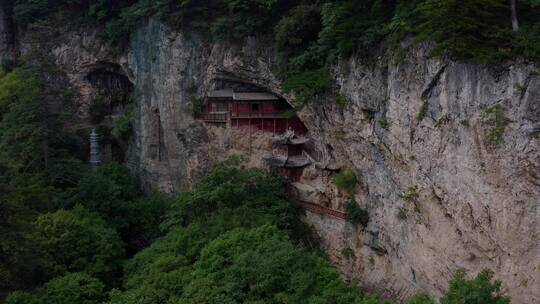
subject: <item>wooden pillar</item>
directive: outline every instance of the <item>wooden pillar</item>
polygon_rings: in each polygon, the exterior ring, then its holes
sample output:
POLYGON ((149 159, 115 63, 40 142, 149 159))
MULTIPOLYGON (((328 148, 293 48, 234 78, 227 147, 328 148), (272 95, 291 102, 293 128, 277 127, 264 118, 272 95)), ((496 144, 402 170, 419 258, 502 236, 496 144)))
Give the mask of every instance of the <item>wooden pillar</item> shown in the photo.
POLYGON ((276 133, 276 120, 274 117, 273 122, 273 135, 277 134, 276 133))

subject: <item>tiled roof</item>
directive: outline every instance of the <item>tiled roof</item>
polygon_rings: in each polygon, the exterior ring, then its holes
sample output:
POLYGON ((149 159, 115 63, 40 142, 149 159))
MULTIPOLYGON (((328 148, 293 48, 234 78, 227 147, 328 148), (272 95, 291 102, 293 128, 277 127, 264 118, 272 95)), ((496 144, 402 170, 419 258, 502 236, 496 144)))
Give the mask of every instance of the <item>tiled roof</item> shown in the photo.
POLYGON ((277 96, 273 94, 265 92, 236 92, 230 88, 216 90, 208 92, 207 97, 212 98, 232 98, 236 100, 248 101, 269 100, 278 100, 277 96))
POLYGON ((210 98, 232 98, 234 93, 232 89, 228 88, 229 89, 224 89, 212 91, 209 92, 207 96, 210 98))
POLYGON ((311 163, 306 157, 302 155, 294 156, 288 156, 290 157, 279 155, 267 155, 269 156, 264 156, 263 158, 266 162, 268 164, 275 167, 283 167, 294 168, 303 167, 308 165, 311 163))
POLYGON ((275 95, 270 93, 260 92, 234 92, 233 97, 236 100, 247 100, 245 101, 254 100, 278 100, 278 97, 275 95))

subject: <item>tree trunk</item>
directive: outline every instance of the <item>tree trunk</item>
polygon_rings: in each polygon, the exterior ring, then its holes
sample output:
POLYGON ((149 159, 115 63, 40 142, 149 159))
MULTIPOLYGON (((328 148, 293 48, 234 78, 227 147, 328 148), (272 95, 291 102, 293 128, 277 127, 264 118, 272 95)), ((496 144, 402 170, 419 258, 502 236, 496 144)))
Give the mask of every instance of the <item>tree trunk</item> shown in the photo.
POLYGON ((517 15, 517 9, 516 0, 510 0, 510 4, 511 16, 512 29, 514 32, 518 31, 519 27, 519 25, 517 15))

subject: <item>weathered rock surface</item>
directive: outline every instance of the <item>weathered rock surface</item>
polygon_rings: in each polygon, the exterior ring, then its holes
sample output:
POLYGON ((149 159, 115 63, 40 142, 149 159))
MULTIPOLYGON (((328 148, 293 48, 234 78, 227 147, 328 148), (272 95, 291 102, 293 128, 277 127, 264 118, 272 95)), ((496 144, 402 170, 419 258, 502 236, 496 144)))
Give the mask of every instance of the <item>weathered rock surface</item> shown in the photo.
MULTIPOLYGON (((464 268, 474 274, 484 267, 493 268, 516 304, 540 302, 540 233, 539 222, 540 190, 540 77, 533 64, 509 63, 498 66, 467 65, 425 58, 425 47, 413 47, 403 64, 388 64, 386 58, 366 66, 354 58, 340 66, 347 66, 347 71, 335 70, 335 78, 341 92, 350 102, 343 108, 332 102, 305 107, 300 114, 314 142, 313 148, 321 158, 334 161, 355 172, 359 180, 355 200, 370 212, 370 222, 364 230, 336 219, 308 213, 306 218, 318 231, 332 260, 348 278, 357 277, 367 288, 396 299, 402 299, 420 290, 438 297, 445 289, 455 269, 464 268)), ((248 155, 250 165, 260 166, 257 160, 269 146, 269 137, 256 133, 251 141, 237 131, 208 127, 193 119, 192 103, 212 88, 214 79, 225 76, 256 84, 282 96, 278 80, 271 72, 275 59, 270 42, 250 38, 244 45, 209 44, 194 34, 172 32, 158 22, 152 20, 134 33, 129 53, 123 56, 114 56, 90 34, 73 34, 55 49, 58 63, 66 69, 74 86, 87 96, 92 94, 85 75, 105 63, 117 64, 135 85, 135 135, 130 147, 129 164, 146 188, 177 191, 191 187, 215 162, 237 153, 248 155)))
POLYGON ((385 67, 381 62, 370 68, 360 65, 353 58, 349 63, 351 72, 337 77, 342 92, 352 103, 344 109, 331 106, 308 109, 303 116, 313 137, 329 141, 336 156, 354 168, 360 178, 362 187, 356 197, 360 204, 370 209, 371 221, 364 233, 358 233, 356 241, 350 240, 363 262, 356 264, 362 281, 370 287, 393 297, 402 298, 413 291, 424 290, 438 296, 444 289, 452 272, 459 267, 475 272, 484 267, 492 268, 502 279, 516 303, 539 302, 540 293, 533 287, 539 284, 538 260, 540 256, 538 214, 540 203, 540 161, 538 133, 540 122, 538 85, 540 78, 533 65, 509 63, 503 66, 479 66, 425 59, 424 48, 417 48, 403 64, 385 67), (500 143, 496 143, 492 135, 498 123, 492 122, 496 107, 501 110, 506 124, 500 143), (347 131, 342 141, 327 135, 338 128, 347 131), (413 190, 419 197, 411 201, 407 196, 413 190), (399 219, 400 209, 406 212, 406 218, 399 219), (367 112, 376 112, 372 120, 367 117, 367 112), (377 254, 382 247, 384 254, 377 254))

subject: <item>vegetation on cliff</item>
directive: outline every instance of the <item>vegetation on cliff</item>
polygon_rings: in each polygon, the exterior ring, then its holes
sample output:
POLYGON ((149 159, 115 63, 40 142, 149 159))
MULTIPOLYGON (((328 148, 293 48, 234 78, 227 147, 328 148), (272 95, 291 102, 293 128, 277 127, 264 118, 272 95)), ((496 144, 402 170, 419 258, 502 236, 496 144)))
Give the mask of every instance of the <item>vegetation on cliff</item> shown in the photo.
POLYGON ((442 56, 459 61, 477 63, 495 63, 515 57, 523 57, 538 61, 540 56, 540 0, 470 0, 466 1, 448 0, 298 0, 291 1, 277 0, 214 0, 206 1, 188 0, 184 1, 168 0, 151 1, 145 0, 12 0, 15 19, 19 25, 26 26, 36 21, 51 18, 68 19, 72 22, 90 26, 105 26, 105 37, 116 46, 126 45, 132 32, 147 18, 156 16, 174 28, 181 28, 186 31, 194 30, 214 41, 239 42, 249 36, 261 36, 272 37, 279 57, 277 70, 284 81, 284 89, 296 92, 298 103, 322 100, 321 96, 335 94, 328 76, 331 67, 353 55, 365 61, 370 61, 385 53, 396 62, 401 62, 409 43, 402 43, 409 36, 414 41, 432 41, 430 56, 442 56))

